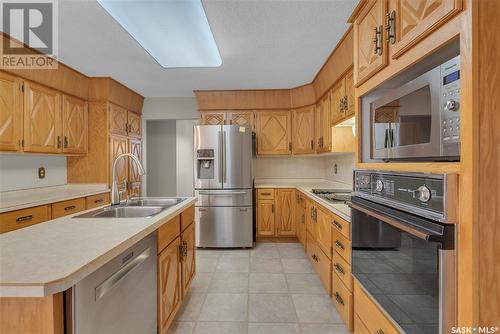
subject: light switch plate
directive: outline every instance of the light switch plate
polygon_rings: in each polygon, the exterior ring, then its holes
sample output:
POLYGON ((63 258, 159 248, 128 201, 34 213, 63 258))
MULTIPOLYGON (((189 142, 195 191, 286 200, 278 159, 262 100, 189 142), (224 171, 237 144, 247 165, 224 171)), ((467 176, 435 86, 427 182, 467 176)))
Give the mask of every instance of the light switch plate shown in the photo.
POLYGON ((39 167, 38 170, 38 175, 39 179, 44 179, 46 174, 46 172, 45 167, 39 167))

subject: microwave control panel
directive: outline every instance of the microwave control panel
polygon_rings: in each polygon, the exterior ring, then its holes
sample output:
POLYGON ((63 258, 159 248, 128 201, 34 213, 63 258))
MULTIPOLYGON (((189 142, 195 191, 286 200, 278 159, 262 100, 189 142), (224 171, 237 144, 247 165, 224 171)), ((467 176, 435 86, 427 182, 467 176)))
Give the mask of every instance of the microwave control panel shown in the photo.
POLYGON ((443 143, 456 143, 460 142, 460 58, 458 56, 441 65, 441 137, 443 143))

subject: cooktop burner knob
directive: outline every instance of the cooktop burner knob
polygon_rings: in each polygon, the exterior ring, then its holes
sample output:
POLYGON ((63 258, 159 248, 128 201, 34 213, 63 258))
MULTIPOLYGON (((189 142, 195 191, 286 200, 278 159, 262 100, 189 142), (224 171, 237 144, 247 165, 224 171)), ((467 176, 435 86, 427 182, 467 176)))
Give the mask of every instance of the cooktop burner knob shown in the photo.
POLYGON ((431 197, 431 193, 429 189, 429 188, 424 185, 423 185, 418 188, 419 196, 419 200, 422 202, 427 202, 429 201, 431 197))
POLYGON ((384 185, 382 181, 381 180, 377 180, 375 185, 375 189, 377 192, 381 192, 384 188, 384 185))

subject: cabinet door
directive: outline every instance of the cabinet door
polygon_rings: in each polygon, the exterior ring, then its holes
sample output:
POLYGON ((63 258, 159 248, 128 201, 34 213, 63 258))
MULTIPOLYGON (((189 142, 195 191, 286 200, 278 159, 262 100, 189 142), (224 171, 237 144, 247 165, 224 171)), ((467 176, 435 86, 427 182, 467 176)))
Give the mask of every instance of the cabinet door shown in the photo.
POLYGON ((314 202, 308 199, 306 201, 306 230, 310 233, 314 235, 315 231, 314 224, 315 226, 315 218, 314 213, 316 209, 314 202))
POLYGON ((183 255, 182 266, 182 286, 183 296, 186 294, 193 279, 196 273, 195 245, 195 224, 191 223, 181 235, 183 255))
POLYGON ((0 151, 18 151, 22 150, 21 142, 22 138, 23 114, 22 105, 22 93, 21 89, 22 81, 15 77, 3 72, 0 72, 0 151))
MULTIPOLYGON (((126 137, 111 135, 110 138, 110 184, 112 184, 112 172, 113 164, 117 156, 124 153, 128 153, 128 142, 126 137)), ((126 192, 127 188, 129 158, 125 157, 120 159, 117 163, 116 174, 118 189, 126 192)))
POLYGON ((411 48, 421 40, 434 31, 462 9, 462 0, 395 0, 395 8, 390 9, 395 11, 395 29, 396 41, 392 48, 392 57, 395 59, 411 48))
POLYGON ((345 94, 347 101, 347 108, 344 112, 344 116, 347 117, 353 116, 355 112, 354 107, 355 97, 354 92, 353 71, 354 70, 350 70, 346 75, 344 80, 345 94))
POLYGON ((342 79, 332 88, 331 95, 330 105, 331 119, 332 125, 336 124, 344 118, 344 112, 343 114, 344 108, 343 110, 345 92, 344 79, 342 79))
POLYGON ((291 113, 288 111, 262 111, 257 113, 257 132, 258 154, 263 155, 289 155, 291 152, 291 113))
POLYGON ((87 102, 79 99, 64 95, 63 98, 63 106, 62 110, 63 120, 63 152, 77 154, 87 153, 88 147, 88 107, 87 102))
POLYGON ((302 245, 305 245, 306 224, 305 209, 305 202, 304 195, 298 191, 296 191, 296 197, 295 195, 296 200, 295 205, 295 221, 297 237, 299 241, 302 245))
MULTIPOLYGON (((129 164, 128 168, 129 176, 128 174, 129 195, 138 196, 140 195, 140 185, 143 177, 139 174, 139 170, 137 166, 131 159, 127 158, 129 164)), ((142 149, 141 140, 135 139, 129 139, 129 144, 128 151, 137 157, 142 162, 142 149)))
POLYGON ((331 132, 330 109, 330 103, 331 97, 329 93, 320 101, 320 108, 316 115, 316 129, 318 136, 318 145, 316 151, 319 153, 324 152, 328 152, 330 149, 331 141, 331 137, 330 130, 331 132))
POLYGON ((62 124, 61 109, 61 93, 38 84, 25 82, 24 105, 24 136, 25 144, 24 151, 30 152, 47 153, 60 153, 62 149, 61 122, 62 124))
POLYGON ((201 124, 204 125, 221 125, 225 124, 226 118, 226 113, 224 112, 202 112, 201 115, 201 124))
POLYGON ((313 105, 309 107, 293 110, 293 118, 292 129, 293 133, 292 138, 292 146, 293 154, 305 154, 314 153, 315 131, 315 109, 313 105))
POLYGON ((295 196, 295 189, 278 189, 276 192, 276 236, 296 236, 296 229, 294 216, 295 196))
POLYGON ((358 85, 365 81, 387 65, 387 48, 384 42, 384 35, 385 31, 383 30, 384 20, 387 8, 387 0, 369 0, 359 15, 354 22, 354 68, 355 84, 358 85), (376 50, 376 44, 381 48, 376 50), (374 32, 376 28, 379 33, 374 32), (377 38, 377 43, 373 40, 377 38))
POLYGON ((110 133, 126 136, 128 132, 128 127, 127 123, 128 119, 128 111, 121 107, 110 103, 109 108, 109 129, 110 133))
POLYGON ((257 235, 262 236, 274 236, 275 232, 275 207, 274 200, 259 200, 257 208, 257 235))
POLYGON ((229 112, 227 115, 229 124, 234 125, 247 125, 251 127, 252 131, 255 131, 254 116, 254 115, 253 111, 244 111, 240 112, 229 112))
POLYGON ((172 321, 181 304, 182 298, 181 276, 180 253, 180 242, 178 237, 172 243, 159 254, 158 259, 158 322, 159 332, 163 334, 167 332, 172 321))
POLYGON ((315 230, 314 237, 315 237, 318 245, 327 256, 331 259, 332 247, 332 230, 331 225, 333 221, 333 216, 326 210, 320 207, 317 207, 317 217, 315 225, 314 224, 315 230))
POLYGON ((141 116, 133 112, 128 111, 128 134, 130 137, 141 138, 141 116))

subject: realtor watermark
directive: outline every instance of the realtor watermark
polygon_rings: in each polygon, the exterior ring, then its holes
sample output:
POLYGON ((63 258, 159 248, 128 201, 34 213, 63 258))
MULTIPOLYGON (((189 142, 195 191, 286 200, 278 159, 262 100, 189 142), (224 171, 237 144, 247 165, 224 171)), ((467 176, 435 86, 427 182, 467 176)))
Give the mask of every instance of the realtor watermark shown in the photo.
POLYGON ((7 69, 53 69, 57 68, 58 64, 56 60, 58 55, 58 5, 57 0, 0 0, 0 10, 1 28, 4 33, 0 47, 0 68, 7 69))
POLYGON ((451 334, 490 334, 499 333, 499 327, 497 326, 471 326, 467 327, 452 327, 451 330, 451 334))

